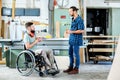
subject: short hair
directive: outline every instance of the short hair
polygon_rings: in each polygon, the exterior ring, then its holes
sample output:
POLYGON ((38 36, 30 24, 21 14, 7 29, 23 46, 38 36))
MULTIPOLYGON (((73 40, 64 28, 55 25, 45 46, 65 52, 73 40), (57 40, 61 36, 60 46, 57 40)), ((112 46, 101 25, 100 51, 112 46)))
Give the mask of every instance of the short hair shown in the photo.
POLYGON ((79 9, 74 6, 72 6, 69 8, 74 10, 72 11, 78 11, 79 9))
POLYGON ((31 22, 27 22, 25 25, 26 29, 32 25, 34 24, 31 22))

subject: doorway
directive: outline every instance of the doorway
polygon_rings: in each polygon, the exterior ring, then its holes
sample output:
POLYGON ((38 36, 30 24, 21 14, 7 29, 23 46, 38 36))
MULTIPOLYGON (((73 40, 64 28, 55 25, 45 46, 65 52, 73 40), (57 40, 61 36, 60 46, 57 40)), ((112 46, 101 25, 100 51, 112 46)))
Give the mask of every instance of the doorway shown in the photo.
POLYGON ((108 15, 109 12, 109 9, 98 9, 88 8, 87 11, 87 35, 107 35, 108 20, 109 13, 108 15))

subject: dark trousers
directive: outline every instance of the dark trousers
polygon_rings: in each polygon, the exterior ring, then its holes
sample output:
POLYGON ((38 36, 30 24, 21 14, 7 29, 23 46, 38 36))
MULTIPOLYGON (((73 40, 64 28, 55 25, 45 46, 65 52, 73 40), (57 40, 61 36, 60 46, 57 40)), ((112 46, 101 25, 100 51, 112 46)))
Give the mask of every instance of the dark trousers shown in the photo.
POLYGON ((75 68, 79 68, 80 64, 80 60, 79 49, 79 45, 70 45, 69 48, 69 53, 70 65, 68 66, 73 67, 74 67, 74 60, 77 60, 75 62, 75 68), (75 55, 75 59, 74 58, 75 55))

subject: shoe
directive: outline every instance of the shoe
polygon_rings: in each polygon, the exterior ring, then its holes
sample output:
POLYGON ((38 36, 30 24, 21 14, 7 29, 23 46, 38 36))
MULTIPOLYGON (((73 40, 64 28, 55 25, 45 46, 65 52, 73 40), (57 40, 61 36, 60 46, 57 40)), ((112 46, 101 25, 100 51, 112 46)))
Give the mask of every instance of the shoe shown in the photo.
POLYGON ((55 70, 57 71, 51 74, 53 76, 54 76, 60 72, 59 70, 55 70))
POLYGON ((62 72, 67 73, 73 70, 73 67, 70 67, 62 72))
POLYGON ((79 69, 77 68, 75 68, 71 71, 67 73, 70 74, 78 74, 79 73, 79 69))
POLYGON ((52 68, 47 70, 48 74, 55 73, 56 72, 55 68, 52 68))

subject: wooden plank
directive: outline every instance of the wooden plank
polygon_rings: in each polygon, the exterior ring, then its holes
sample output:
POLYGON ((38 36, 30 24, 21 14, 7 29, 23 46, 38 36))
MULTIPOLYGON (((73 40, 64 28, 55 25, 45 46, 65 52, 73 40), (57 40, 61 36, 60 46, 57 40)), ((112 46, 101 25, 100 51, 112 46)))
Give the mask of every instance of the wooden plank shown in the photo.
POLYGON ((114 52, 114 48, 90 48, 89 52, 114 52))
POLYGON ((68 34, 65 32, 69 29, 66 29, 64 32, 64 38, 69 38, 69 34, 68 34))
MULTIPOLYGON (((0 0, 0 36, 1 38, 1 34, 2 22, 2 13, 1 15, 2 9, 2 0, 0 0)), ((2 49, 0 47, 0 60, 2 60, 2 49)))
POLYGON ((2 21, 2 13, 1 15, 2 9, 2 0, 0 0, 0 38, 1 36, 1 30, 2 24, 1 19, 2 21))
POLYGON ((80 56, 80 61, 81 63, 85 63, 85 57, 84 48, 80 48, 79 52, 80 56))
POLYGON ((7 23, 4 22, 4 26, 5 24, 4 29, 4 36, 3 34, 4 38, 4 39, 8 39, 9 37, 8 38, 9 32, 8 28, 9 30, 8 26, 9 27, 7 23))
POLYGON ((2 21, 2 25, 1 30, 1 37, 4 38, 5 27, 5 23, 3 19, 2 21))
POLYGON ((113 41, 115 40, 93 40, 93 41, 88 43, 88 45, 116 45, 118 42, 118 40, 113 41))
POLYGON ((56 21, 56 38, 60 38, 60 22, 58 21, 56 21))
POLYGON ((105 43, 110 43, 115 41, 113 40, 95 40, 92 42, 96 42, 105 43))
POLYGON ((15 10, 16 0, 12 0, 12 20, 14 20, 15 16, 15 10))
POLYGON ((8 33, 9 35, 8 30, 8 24, 4 22, 6 21, 2 20, 2 26, 1 31, 2 29, 1 33, 1 37, 2 35, 3 39, 7 39, 8 37, 8 33))
POLYGON ((114 45, 116 43, 88 43, 88 45, 114 45))
POLYGON ((120 36, 119 39, 117 47, 115 54, 115 55, 112 66, 111 65, 111 69, 109 73, 108 78, 107 80, 120 80, 120 73, 119 75, 120 71, 120 36))
POLYGON ((79 6, 79 8, 80 14, 83 20, 84 20, 84 10, 83 1, 85 0, 78 0, 79 6))

